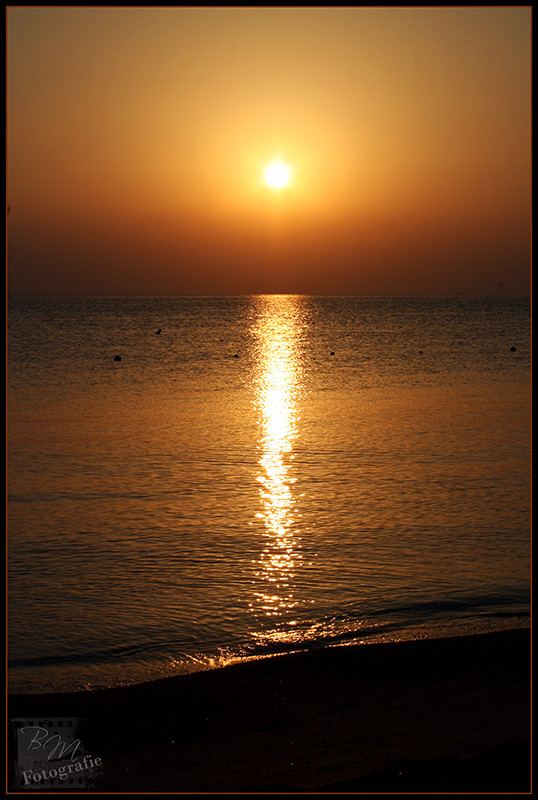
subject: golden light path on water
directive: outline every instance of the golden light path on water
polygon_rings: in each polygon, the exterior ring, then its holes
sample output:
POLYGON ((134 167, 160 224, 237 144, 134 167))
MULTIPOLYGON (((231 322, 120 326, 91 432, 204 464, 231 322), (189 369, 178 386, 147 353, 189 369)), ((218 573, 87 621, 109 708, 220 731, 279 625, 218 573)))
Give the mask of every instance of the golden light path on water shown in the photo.
POLYGON ((256 339, 258 357, 255 387, 255 403, 258 416, 260 441, 259 474, 261 510, 257 516, 264 521, 264 543, 255 574, 256 584, 251 610, 259 618, 274 619, 274 629, 253 634, 266 640, 278 641, 293 639, 293 609, 299 604, 294 594, 294 580, 301 558, 300 545, 295 528, 295 504, 293 462, 293 444, 298 435, 299 418, 297 404, 300 388, 300 318, 297 298, 282 296, 260 298, 260 308, 253 331, 256 339))

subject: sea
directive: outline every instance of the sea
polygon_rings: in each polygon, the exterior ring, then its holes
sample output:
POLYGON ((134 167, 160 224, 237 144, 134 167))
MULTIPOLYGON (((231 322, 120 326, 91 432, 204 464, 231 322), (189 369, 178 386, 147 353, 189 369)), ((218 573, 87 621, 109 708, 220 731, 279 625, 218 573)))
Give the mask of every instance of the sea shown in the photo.
POLYGON ((531 311, 529 298, 496 296, 390 297, 270 295, 219 297, 175 296, 13 296, 7 300, 7 425, 8 659, 9 691, 40 693, 86 690, 131 684, 312 648, 454 636, 528 626, 530 609, 531 403, 531 311))

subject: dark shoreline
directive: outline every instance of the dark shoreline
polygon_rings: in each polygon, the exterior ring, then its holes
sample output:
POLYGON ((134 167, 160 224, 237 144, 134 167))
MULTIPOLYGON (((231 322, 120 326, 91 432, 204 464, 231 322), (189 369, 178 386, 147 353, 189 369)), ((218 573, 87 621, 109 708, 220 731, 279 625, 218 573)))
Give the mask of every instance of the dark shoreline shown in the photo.
MULTIPOLYGON (((73 716, 83 719, 80 737, 87 752, 102 759, 103 770, 92 791, 161 793, 322 792, 393 792, 419 791, 530 792, 530 630, 521 629, 453 638, 341 647, 297 653, 126 687, 68 694, 12 695, 8 698, 8 717, 34 720, 73 716)), ((12 741, 10 759, 12 789, 17 768, 16 747, 12 741)))

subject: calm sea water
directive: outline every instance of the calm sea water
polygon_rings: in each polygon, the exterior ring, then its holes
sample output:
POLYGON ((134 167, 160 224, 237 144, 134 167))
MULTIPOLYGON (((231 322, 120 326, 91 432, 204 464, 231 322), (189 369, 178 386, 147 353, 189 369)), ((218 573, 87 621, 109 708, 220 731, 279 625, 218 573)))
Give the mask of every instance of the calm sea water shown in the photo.
POLYGON ((320 646, 466 633, 528 625, 530 577, 530 302, 520 298, 344 298, 288 296, 222 297, 61 297, 11 297, 8 312, 8 496, 10 689, 43 692, 116 685, 225 664, 233 660, 320 646))

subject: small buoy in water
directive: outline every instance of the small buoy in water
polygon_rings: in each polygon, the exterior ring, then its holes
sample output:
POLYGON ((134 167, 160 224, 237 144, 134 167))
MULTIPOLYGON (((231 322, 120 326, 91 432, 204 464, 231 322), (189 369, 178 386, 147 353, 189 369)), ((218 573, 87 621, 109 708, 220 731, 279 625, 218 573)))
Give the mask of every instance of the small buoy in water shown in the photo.
POLYGON ((418 350, 419 354, 423 354, 423 350, 419 350, 419 352, 418 350))
POLYGON ((121 356, 117 355, 114 357, 114 361, 121 361, 121 356))
POLYGON ((334 351, 332 351, 331 350, 330 355, 333 356, 335 355, 334 351))
POLYGON ((511 352, 515 352, 516 351, 516 347, 514 346, 513 345, 510 349, 511 352))
POLYGON ((156 331, 156 335, 159 335, 161 333, 161 329, 160 328, 156 331))
POLYGON ((237 353, 232 357, 236 358, 239 358, 239 355, 237 353))

